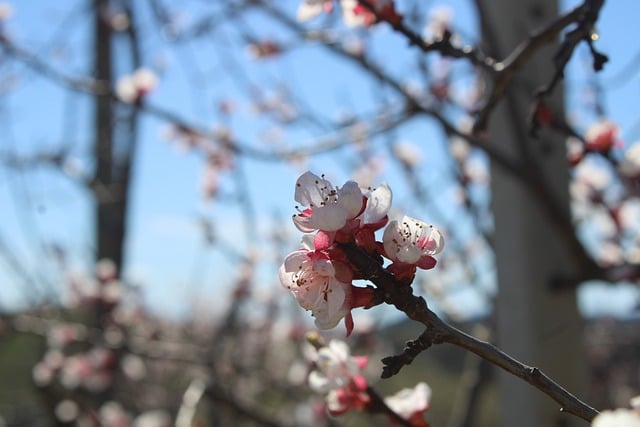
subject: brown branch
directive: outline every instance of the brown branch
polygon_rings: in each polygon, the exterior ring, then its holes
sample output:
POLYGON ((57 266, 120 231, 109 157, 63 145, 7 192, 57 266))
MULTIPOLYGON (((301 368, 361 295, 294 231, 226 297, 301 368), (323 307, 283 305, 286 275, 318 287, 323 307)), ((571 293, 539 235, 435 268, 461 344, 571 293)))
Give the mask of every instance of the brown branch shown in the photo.
POLYGON ((579 26, 570 33, 558 50, 554 62, 556 73, 546 89, 547 93, 552 91, 558 81, 562 78, 565 66, 571 57, 574 49, 578 42, 585 39, 586 30, 593 28, 598 17, 599 11, 605 0, 586 0, 583 4, 560 16, 545 27, 535 32, 514 49, 504 60, 496 64, 492 91, 484 106, 479 110, 474 127, 474 132, 482 132, 486 129, 490 115, 497 104, 503 97, 512 79, 542 46, 552 43, 557 38, 561 31, 570 25, 575 23, 579 26))
POLYGON ((459 330, 443 321, 429 309, 424 298, 414 295, 411 286, 399 281, 376 260, 354 244, 341 244, 340 246, 345 252, 351 264, 359 270, 361 277, 374 283, 377 287, 385 303, 392 305, 407 315, 410 319, 422 323, 426 328, 425 332, 409 346, 405 353, 384 359, 385 366, 383 376, 391 376, 413 360, 422 349, 427 349, 431 344, 449 343, 469 351, 528 383, 550 397, 560 405, 563 411, 589 421, 597 415, 598 411, 580 400, 550 378, 538 368, 525 365, 489 343, 475 338, 459 330))
POLYGON ((416 46, 425 53, 437 52, 446 57, 462 59, 466 59, 474 65, 479 66, 487 71, 491 72, 495 71, 496 60, 485 54, 477 48, 470 46, 457 46, 452 43, 450 33, 446 32, 442 38, 432 41, 428 41, 405 25, 402 19, 391 19, 381 14, 376 6, 368 0, 358 0, 358 3, 362 5, 375 15, 378 21, 385 22, 389 24, 395 31, 405 36, 410 46, 416 46))
POLYGON ((403 35, 411 46, 416 46, 426 53, 437 52, 451 58, 464 58, 488 72, 493 84, 492 92, 484 105, 478 112, 474 128, 474 133, 484 132, 493 109, 503 97, 512 79, 541 47, 554 41, 563 29, 574 23, 578 24, 576 28, 567 34, 554 59, 556 72, 550 83, 538 93, 549 94, 564 75, 564 70, 578 43, 583 40, 587 42, 594 58, 594 70, 601 70, 608 58, 595 50, 590 37, 596 22, 604 0, 585 0, 583 4, 564 14, 543 28, 535 32, 514 49, 503 61, 497 61, 476 48, 470 46, 458 47, 451 44, 451 34, 447 33, 439 40, 429 42, 406 26, 398 15, 392 17, 384 16, 370 0, 358 0, 358 2, 374 14, 378 21, 387 23, 397 32, 403 35))
POLYGON ((204 395, 214 402, 217 402, 228 407, 240 416, 253 421, 263 426, 274 427, 284 427, 289 425, 283 422, 273 419, 266 414, 258 411, 257 409, 240 402, 215 384, 209 384, 204 391, 204 395))

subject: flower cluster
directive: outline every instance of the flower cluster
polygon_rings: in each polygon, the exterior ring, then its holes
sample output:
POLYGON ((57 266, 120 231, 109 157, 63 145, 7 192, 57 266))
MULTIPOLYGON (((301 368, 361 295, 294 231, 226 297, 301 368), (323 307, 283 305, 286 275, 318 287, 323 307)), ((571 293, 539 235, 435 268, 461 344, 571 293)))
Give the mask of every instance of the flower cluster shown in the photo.
POLYGON ((158 84, 158 77, 152 70, 145 68, 139 68, 131 74, 126 75, 120 78, 116 83, 115 92, 118 98, 124 103, 135 104, 141 101, 143 97, 156 88, 158 84))
MULTIPOLYGON (((311 388, 315 391, 326 395, 326 406, 329 413, 334 416, 342 415, 352 409, 373 412, 385 412, 384 408, 376 407, 377 402, 372 397, 375 392, 371 390, 362 372, 367 365, 368 359, 363 356, 352 356, 346 343, 336 340, 332 340, 325 346, 320 347, 310 358, 315 368, 309 375, 308 381, 311 388)), ((425 383, 419 383, 413 388, 403 389, 396 394, 385 398, 384 403, 387 407, 386 412, 389 416, 389 410, 405 420, 411 425, 417 427, 428 427, 423 415, 429 407, 431 392, 430 387, 425 383)))
POLYGON ((370 402, 370 397, 367 391, 368 384, 361 372, 366 366, 369 360, 365 357, 357 357, 351 356, 347 344, 341 341, 331 340, 329 344, 318 351, 314 361, 316 369, 309 374, 309 385, 314 391, 327 394, 326 400, 328 412, 332 415, 341 415, 352 409, 364 410, 370 402))
MULTIPOLYGON (((403 17, 395 10, 395 5, 393 0, 368 0, 375 10, 375 13, 370 10, 357 0, 339 0, 338 2, 342 11, 342 17, 345 24, 350 27, 369 27, 377 23, 381 19, 394 23, 399 22, 403 17)), ((298 8, 297 17, 298 21, 304 21, 312 19, 324 12, 331 13, 334 9, 334 5, 333 0, 303 0, 298 8)))
POLYGON ((304 247, 288 255, 279 270, 279 276, 282 286, 289 290, 304 309, 311 311, 318 328, 325 329, 334 328, 344 317, 348 335, 353 330, 351 310, 358 307, 370 308, 374 303, 374 288, 353 286, 352 281, 363 278, 357 268, 352 266, 344 249, 344 245, 353 244, 375 257, 385 257, 392 262, 386 268, 400 281, 411 283, 417 268, 428 269, 435 267, 436 261, 433 256, 441 251, 444 244, 443 237, 437 229, 418 220, 406 216, 400 220, 388 222, 388 213, 391 206, 392 196, 390 188, 384 183, 375 189, 361 189, 355 181, 348 181, 341 187, 336 187, 324 177, 307 172, 297 179, 294 198, 301 206, 293 217, 294 225, 306 235, 302 238, 304 247), (375 232, 386 225, 382 242, 376 241, 375 232))

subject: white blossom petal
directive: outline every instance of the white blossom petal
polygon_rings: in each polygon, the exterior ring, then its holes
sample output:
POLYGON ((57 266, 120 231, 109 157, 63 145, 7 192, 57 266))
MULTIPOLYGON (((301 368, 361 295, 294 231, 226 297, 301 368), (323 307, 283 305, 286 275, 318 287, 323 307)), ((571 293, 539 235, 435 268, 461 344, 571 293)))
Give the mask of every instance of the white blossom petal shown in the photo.
POLYGON ((415 413, 420 413, 425 411, 428 409, 432 393, 431 389, 425 382, 420 382, 413 388, 406 388, 391 396, 384 399, 385 403, 397 414, 408 421, 415 413))
POLYGON ((365 224, 375 224, 387 215, 391 207, 392 199, 392 192, 390 188, 386 183, 382 183, 379 187, 370 192, 365 210, 362 217, 365 224))

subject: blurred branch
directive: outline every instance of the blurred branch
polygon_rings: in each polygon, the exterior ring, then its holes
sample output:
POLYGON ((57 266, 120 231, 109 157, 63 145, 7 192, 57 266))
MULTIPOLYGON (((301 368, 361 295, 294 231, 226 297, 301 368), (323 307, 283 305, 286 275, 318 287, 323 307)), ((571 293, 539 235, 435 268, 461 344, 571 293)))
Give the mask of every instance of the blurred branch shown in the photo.
POLYGON ((238 401, 215 384, 209 384, 204 391, 204 395, 214 402, 220 403, 230 408, 240 416, 258 423, 263 426, 272 427, 287 427, 289 424, 273 419, 266 414, 261 412, 256 409, 238 401))

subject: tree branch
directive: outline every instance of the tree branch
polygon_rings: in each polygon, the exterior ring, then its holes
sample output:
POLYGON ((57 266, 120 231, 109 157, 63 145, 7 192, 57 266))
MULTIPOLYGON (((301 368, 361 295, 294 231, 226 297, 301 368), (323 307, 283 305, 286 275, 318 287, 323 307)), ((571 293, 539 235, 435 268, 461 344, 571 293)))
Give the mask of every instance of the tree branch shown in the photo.
POLYGON ((427 329, 416 341, 411 342, 402 354, 383 359, 384 364, 383 377, 393 376, 405 365, 409 363, 423 350, 434 344, 449 343, 469 351, 528 383, 550 397, 560 405, 563 411, 589 421, 597 415, 598 411, 580 400, 554 381, 538 368, 525 365, 489 343, 475 338, 442 321, 436 314, 429 309, 424 298, 414 295, 411 286, 399 281, 376 260, 353 243, 339 245, 345 252, 351 264, 358 269, 362 278, 370 281, 376 285, 385 303, 392 305, 407 315, 410 319, 422 323, 427 329))

